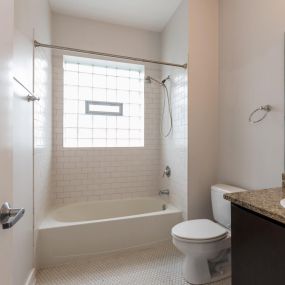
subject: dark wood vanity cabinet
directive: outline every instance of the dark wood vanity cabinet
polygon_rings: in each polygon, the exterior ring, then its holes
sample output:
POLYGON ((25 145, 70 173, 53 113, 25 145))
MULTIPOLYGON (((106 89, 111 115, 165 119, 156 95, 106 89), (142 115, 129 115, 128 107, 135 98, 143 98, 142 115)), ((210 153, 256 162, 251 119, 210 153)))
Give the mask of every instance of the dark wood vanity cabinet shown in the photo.
POLYGON ((282 224, 239 206, 232 204, 232 285, 285 285, 285 226, 282 224))

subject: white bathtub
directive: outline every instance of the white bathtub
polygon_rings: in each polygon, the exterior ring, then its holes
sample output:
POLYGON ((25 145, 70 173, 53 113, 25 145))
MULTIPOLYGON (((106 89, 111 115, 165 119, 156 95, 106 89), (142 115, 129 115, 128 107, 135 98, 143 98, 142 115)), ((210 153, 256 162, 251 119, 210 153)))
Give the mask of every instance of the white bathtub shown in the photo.
POLYGON ((43 222, 39 229, 38 244, 38 263, 40 267, 44 267, 67 262, 75 258, 80 258, 95 255, 100 253, 116 251, 129 248, 141 246, 164 240, 170 239, 171 228, 182 220, 182 212, 159 198, 140 198, 138 199, 114 200, 78 203, 64 206, 52 210, 43 222))

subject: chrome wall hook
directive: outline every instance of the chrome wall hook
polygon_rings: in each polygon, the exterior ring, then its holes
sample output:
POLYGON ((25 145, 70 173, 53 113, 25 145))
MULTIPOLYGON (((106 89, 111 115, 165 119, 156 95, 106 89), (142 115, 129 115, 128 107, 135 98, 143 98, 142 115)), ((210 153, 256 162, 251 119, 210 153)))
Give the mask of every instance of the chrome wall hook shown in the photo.
POLYGON ((40 101, 40 98, 33 95, 27 95, 27 101, 30 102, 36 101, 40 101))

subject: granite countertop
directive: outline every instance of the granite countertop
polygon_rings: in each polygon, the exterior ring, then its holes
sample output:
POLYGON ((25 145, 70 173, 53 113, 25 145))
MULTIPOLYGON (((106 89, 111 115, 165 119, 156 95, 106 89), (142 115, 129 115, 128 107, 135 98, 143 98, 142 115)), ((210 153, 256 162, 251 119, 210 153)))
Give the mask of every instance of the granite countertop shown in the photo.
POLYGON ((280 201, 285 198, 285 188, 275 188, 273 189, 267 189, 261 190, 249 191, 234 193, 229 193, 224 195, 224 198, 232 203, 255 212, 279 222, 285 224, 285 209, 280 205, 280 201))

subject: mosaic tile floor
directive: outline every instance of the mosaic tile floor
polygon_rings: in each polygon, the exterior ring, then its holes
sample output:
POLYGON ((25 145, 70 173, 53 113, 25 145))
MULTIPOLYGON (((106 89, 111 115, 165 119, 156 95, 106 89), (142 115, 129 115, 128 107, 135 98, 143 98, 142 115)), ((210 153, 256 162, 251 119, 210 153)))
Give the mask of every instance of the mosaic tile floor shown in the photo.
MULTIPOLYGON (((40 270, 37 275, 37 285, 190 285, 182 279, 182 256, 173 246, 170 242, 168 242, 142 249, 137 249, 119 253, 99 256, 83 261, 79 261, 72 263, 50 268, 40 270)), ((212 285, 231 285, 230 279, 220 282, 212 283, 212 285)))

